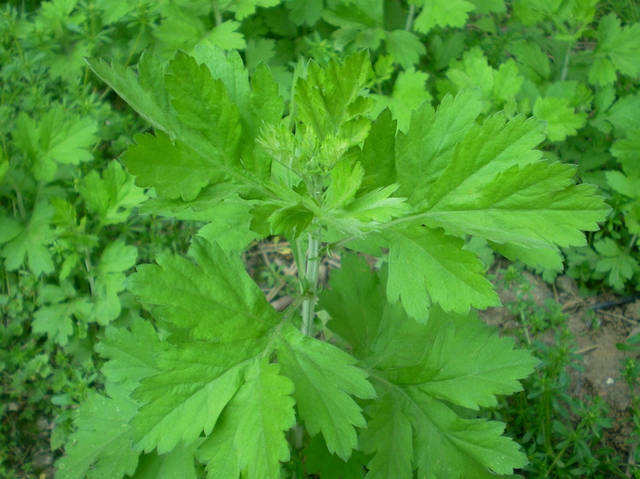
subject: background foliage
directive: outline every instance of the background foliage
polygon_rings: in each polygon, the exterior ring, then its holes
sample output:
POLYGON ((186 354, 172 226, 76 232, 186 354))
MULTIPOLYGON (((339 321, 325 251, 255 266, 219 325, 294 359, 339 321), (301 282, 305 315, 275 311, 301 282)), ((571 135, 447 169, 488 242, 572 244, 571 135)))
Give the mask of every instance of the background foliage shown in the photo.
MULTIPOLYGON (((141 314, 125 284, 125 275, 138 263, 152 261, 159 252, 185 253, 190 236, 200 225, 198 215, 178 221, 149 214, 140 206, 149 196, 117 161, 135 134, 148 127, 107 87, 93 75, 83 57, 100 58, 121 66, 136 64, 145 50, 158 59, 170 60, 177 49, 192 52, 207 45, 240 51, 250 73, 266 62, 284 94, 310 58, 322 62, 363 49, 370 50, 375 74, 368 79, 376 114, 388 107, 400 130, 406 133, 412 113, 425 103, 439 104, 446 94, 472 88, 478 92, 482 116, 502 110, 509 119, 522 112, 542 123, 546 138, 542 146, 545 157, 578 165, 581 178, 602 188, 612 211, 601 231, 590 235, 588 246, 563 250, 568 274, 577 279, 584 293, 610 288, 621 295, 639 292, 640 176, 640 95, 637 88, 640 71, 640 11, 638 3, 588 0, 392 0, 244 0, 239 2, 175 0, 57 0, 7 2, 0 7, 0 255, 3 263, 0 302, 2 317, 0 371, 2 385, 0 439, 0 476, 23 477, 50 470, 49 440, 57 458, 72 429, 71 420, 90 388, 102 385, 101 360, 94 352, 95 344, 108 335, 109 327, 135 324, 141 314)), ((568 421, 569 432, 559 435, 554 447, 562 451, 564 436, 586 435, 594 423, 575 425, 568 421)), ((553 357, 546 381, 559 381, 570 357, 553 357)), ((540 462, 561 478, 561 466, 538 460, 535 446, 531 446, 532 469, 540 462)), ((550 282, 560 270, 531 261, 550 282)), ((596 459, 594 473, 607 461, 588 445, 596 459)), ((605 415, 596 403, 573 406, 597 411, 597 417, 605 415)), ((528 391, 549 391, 533 379, 528 391)), ((549 351, 538 351, 539 358, 551 358, 549 351)), ((499 252, 509 259, 514 254, 506 249, 499 252)), ((485 243, 472 246, 483 252, 485 243)))

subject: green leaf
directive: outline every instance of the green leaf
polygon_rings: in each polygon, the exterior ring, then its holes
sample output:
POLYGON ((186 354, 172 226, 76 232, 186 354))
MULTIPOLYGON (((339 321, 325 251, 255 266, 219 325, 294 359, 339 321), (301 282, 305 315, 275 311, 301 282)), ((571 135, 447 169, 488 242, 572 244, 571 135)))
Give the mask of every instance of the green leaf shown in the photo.
POLYGON ((238 0, 231 2, 227 8, 235 13, 236 19, 241 20, 254 14, 257 8, 261 7, 266 8, 275 6, 279 4, 281 0, 238 0))
POLYGON ((97 122, 89 117, 81 117, 71 114, 61 106, 54 104, 37 122, 30 118, 23 112, 18 116, 14 140, 31 162, 31 168, 36 178, 42 181, 50 181, 54 179, 58 164, 77 164, 94 159, 90 149, 96 142, 97 122))
POLYGON ((130 391, 136 388, 142 379, 157 374, 156 359, 164 348, 163 344, 151 323, 139 318, 132 320, 130 329, 112 326, 106 328, 105 337, 97 344, 95 350, 108 360, 100 370, 107 379, 108 388, 112 385, 121 384, 130 391))
POLYGON ((180 51, 168 66, 165 83, 178 119, 183 124, 203 136, 197 140, 206 141, 207 153, 213 157, 213 161, 224 163, 234 163, 238 161, 237 155, 239 143, 242 131, 239 112, 236 106, 231 100, 223 82, 213 78, 209 69, 206 65, 200 64, 192 57, 180 51))
POLYGON ((289 379, 279 374, 279 365, 262 360, 258 360, 247 370, 244 383, 224 411, 217 426, 202 446, 199 455, 200 460, 207 463, 208 477, 239 477, 238 472, 242 471, 242 476, 249 479, 280 477, 280 462, 289 460, 290 455, 289 448, 284 432, 295 424, 294 403, 291 394, 295 388, 289 379), (228 450, 231 457, 227 456, 226 460, 219 455, 219 449, 228 450), (229 475, 229 463, 237 464, 236 472, 229 475))
POLYGON ((324 208, 333 209, 342 208, 354 198, 361 185, 364 174, 364 169, 359 162, 352 163, 347 161, 343 161, 336 164, 331 171, 331 181, 325 194, 324 208))
POLYGON ((304 451, 304 469, 307 474, 314 474, 321 478, 328 477, 334 477, 342 479, 362 479, 363 475, 363 464, 367 463, 363 454, 358 451, 354 451, 349 461, 346 462, 328 451, 325 442, 319 434, 310 439, 308 444, 304 451))
POLYGON ((368 55, 363 52, 349 56, 340 62, 334 60, 324 69, 315 63, 309 65, 306 78, 300 78, 295 86, 295 99, 299 117, 302 122, 310 127, 320 139, 331 133, 337 133, 338 129, 347 121, 362 113, 362 99, 358 100, 360 92, 364 87, 370 73, 371 67, 368 55))
POLYGON ((467 89, 479 90, 482 94, 485 112, 490 109, 498 110, 506 104, 513 109, 514 99, 519 92, 524 79, 519 73, 518 67, 512 59, 501 64, 497 70, 491 67, 481 48, 475 47, 463 54, 462 60, 458 62, 452 62, 446 74, 448 78, 455 87, 452 91, 457 91, 467 89))
POLYGON ((237 31, 241 25, 239 22, 231 20, 227 20, 215 26, 205 37, 204 42, 208 43, 212 45, 226 50, 243 49, 246 47, 246 42, 243 34, 237 31))
POLYGON ((465 91, 455 96, 445 96, 440 104, 436 114, 430 105, 425 104, 413 113, 410 126, 407 134, 399 134, 396 144, 396 159, 397 181, 401 186, 399 194, 415 200, 423 198, 429 186, 440 175, 453 155, 456 145, 463 139, 466 132, 474 125, 474 121, 481 112, 482 106, 475 92, 465 91))
POLYGON ((438 303, 444 310, 462 313, 467 312, 471 306, 480 309, 501 304, 491 284, 484 276, 484 266, 473 253, 463 250, 464 240, 444 234, 441 230, 434 230, 422 227, 415 227, 402 231, 398 231, 389 235, 389 273, 387 289, 388 298, 392 301, 401 301, 408 314, 419 321, 426 321, 429 316, 429 310, 432 303, 438 303))
POLYGON ((93 391, 89 392, 88 397, 78 409, 74 423, 77 429, 71 436, 64 456, 56 462, 56 479, 100 479, 106 477, 117 479, 134 473, 138 462, 138 452, 134 450, 131 439, 131 430, 129 422, 137 410, 137 404, 128 397, 128 391, 121 387, 112 387, 110 392, 111 397, 101 395, 93 391))
POLYGON ((618 133, 624 134, 640 128, 640 116, 636 114, 640 108, 640 93, 633 95, 627 95, 619 99, 613 104, 609 110, 602 114, 602 118, 610 123, 618 133))
POLYGON ((421 56, 426 53, 426 49, 424 45, 417 36, 412 33, 404 30, 385 31, 385 44, 387 51, 393 58, 397 62, 406 70, 416 65, 419 61, 421 56))
POLYGON ((415 71, 412 67, 407 70, 401 72, 398 76, 394 85, 392 96, 382 95, 375 95, 376 104, 372 113, 374 115, 378 112, 387 108, 392 112, 394 120, 398 122, 398 130, 406 133, 409 129, 413 112, 421 107, 421 105, 430 103, 432 97, 426 88, 425 85, 429 75, 423 72, 415 71))
POLYGON ((73 316, 77 314, 81 315, 86 312, 88 305, 87 300, 76 298, 77 294, 71 283, 64 282, 60 285, 46 284, 41 286, 38 292, 38 302, 40 306, 33 314, 33 320, 31 327, 34 334, 46 334, 50 340, 62 346, 67 345, 69 338, 73 333, 73 316))
POLYGON ((411 4, 416 5, 422 8, 414 23, 414 27, 418 32, 427 33, 436 26, 441 27, 451 26, 452 27, 461 27, 465 25, 469 12, 474 9, 474 5, 468 1, 462 0, 409 0, 411 4))
POLYGON ((278 322, 278 315, 265 299, 263 293, 248 275, 240 259, 235 256, 229 256, 216 244, 207 242, 204 238, 195 237, 189 253, 194 261, 182 257, 163 255, 157 259, 157 265, 142 265, 130 279, 130 288, 143 304, 149 305, 156 316, 177 328, 187 331, 190 337, 205 340, 234 341, 260 337, 278 322))
POLYGON ((184 479, 198 479, 198 474, 195 465, 194 454, 197 444, 186 446, 179 444, 175 449, 168 453, 163 455, 159 455, 154 452, 141 457, 133 479, 155 479, 159 477, 172 477, 184 479))
POLYGON ((599 20, 598 27, 598 44, 594 52, 597 58, 591 67, 589 73, 589 78, 592 82, 592 75, 596 83, 603 85, 615 82, 615 71, 612 66, 626 76, 637 77, 640 73, 640 50, 636 47, 640 42, 640 24, 636 23, 630 26, 621 27, 620 20, 612 12, 599 20), (607 71, 606 76, 601 73, 591 75, 594 70, 602 70, 605 67, 607 71), (603 68, 603 56, 612 63, 603 68))
POLYGON ((385 302, 384 275, 372 274, 361 259, 347 257, 339 274, 332 275, 330 292, 324 293, 321 304, 331 315, 329 326, 351 345, 360 362, 370 373, 378 395, 365 409, 369 418, 368 427, 360 431, 360 444, 364 451, 375 455, 368 464, 369 477, 408 477, 415 468, 420 473, 436 478, 494 477, 490 471, 505 475, 526 464, 526 457, 510 439, 501 436, 504 424, 473 418, 469 410, 497 405, 496 396, 522 390, 518 380, 530 374, 537 362, 527 351, 514 350, 513 339, 499 337, 496 332, 474 317, 447 314, 437 307, 432 308, 429 321, 425 324, 418 323, 408 317, 402 308, 385 302), (464 408, 463 419, 451 405, 464 408))
POLYGON ((284 333, 284 340, 278 346, 278 357, 283 373, 294 381, 295 387, 294 396, 300 417, 304 420, 307 430, 311 436, 322 432, 329 451, 346 461, 357 444, 357 440, 355 427, 362 427, 366 425, 360 408, 352 396, 363 399, 372 398, 375 394, 363 371, 354 366, 355 359, 334 346, 304 335, 292 327, 288 327, 284 333))
POLYGON ((156 357, 158 374, 142 380, 133 397, 143 405, 132 421, 134 442, 137 449, 148 452, 157 447, 158 453, 163 454, 174 449, 179 442, 192 443, 203 433, 210 434, 221 412, 234 395, 240 386, 245 360, 252 354, 256 354, 264 348, 264 343, 255 342, 249 346, 243 345, 234 352, 233 345, 223 343, 217 346, 211 343, 184 343, 179 346, 169 346, 156 357))
POLYGON ((174 114, 169 108, 168 101, 164 86, 164 72, 162 67, 150 52, 142 55, 138 68, 139 72, 139 78, 132 69, 117 65, 109 65, 100 59, 90 59, 86 60, 92 71, 106 83, 141 116, 156 129, 171 135, 178 129, 174 114))
POLYGON ((636 259, 626 251, 621 249, 611 238, 605 238, 595 242, 594 246, 600 257, 596 264, 596 271, 603 273, 607 273, 607 282, 617 290, 622 291, 624 288, 624 283, 632 278, 636 272, 640 272, 640 265, 636 259))
POLYGON ((368 471, 366 479, 384 479, 394 477, 411 477, 413 473, 412 459, 414 454, 413 447, 413 433, 411 421, 402 409, 401 404, 386 397, 380 397, 367 413, 373 419, 368 423, 367 432, 361 435, 361 447, 363 451, 375 455, 367 465, 368 471))
POLYGON ((382 317, 381 312, 386 304, 384 287, 362 257, 351 254, 341 257, 341 268, 332 272, 330 281, 331 289, 324 290, 320 297, 320 307, 328 311, 332 319, 329 325, 330 330, 337 334, 350 345, 356 357, 365 357, 369 355, 378 335, 382 317))
POLYGON ((391 183, 395 182, 396 175, 395 166, 395 150, 396 124, 389 109, 383 111, 373 123, 370 132, 363 145, 360 161, 365 170, 365 174, 362 183, 362 190, 367 191, 376 188, 388 186, 391 183))
POLYGON ((102 253, 97 269, 94 289, 95 301, 89 320, 95 321, 104 326, 118 317, 121 311, 121 304, 118 294, 125 289, 124 285, 125 277, 124 272, 135 265, 137 258, 137 250, 136 246, 126 245, 121 239, 109 244, 102 253))
POLYGON ((583 113, 576 113, 573 107, 571 107, 567 98, 545 97, 539 97, 536 102, 533 109, 533 114, 542 122, 545 127, 547 137, 552 141, 564 141, 567 136, 575 135, 586 123, 586 115, 583 113))
MULTIPOLYGON (((452 234, 473 234, 498 243, 513 243, 520 246, 537 248, 548 247, 550 243, 562 246, 586 244, 581 230, 593 231, 598 228, 597 222, 603 220, 608 212, 608 208, 601 198, 597 196, 595 187, 586 184, 574 185, 575 167, 551 162, 534 162, 521 167, 516 165, 495 175, 479 194, 472 194, 453 191, 420 218, 430 226, 441 226, 452 234)), ((466 180, 469 187, 474 180, 466 180)))
POLYGON ((208 217, 216 219, 203 227, 198 231, 198 235, 204 238, 211 243, 217 243, 225 252, 238 251, 242 251, 254 240, 259 237, 255 232, 251 231, 250 226, 252 217, 250 211, 251 206, 248 202, 238 199, 231 199, 225 201, 216 207, 208 210, 208 217))
POLYGON ((150 134, 138 135, 134 138, 135 144, 128 149, 123 158, 124 163, 129 171, 136 177, 135 181, 138 186, 145 187, 154 187, 159 196, 172 199, 181 198, 186 201, 195 199, 203 188, 209 184, 216 175, 215 167, 179 140, 173 141, 163 131, 158 131, 155 136, 150 134))
POLYGON ((143 190, 134 185, 134 178, 125 171, 118 162, 112 161, 101 176, 97 171, 90 171, 80 182, 78 190, 84 199, 88 211, 98 216, 102 225, 124 223, 131 213, 131 209, 146 200, 143 190))
POLYGON ((20 232, 16 234, 16 223, 11 222, 9 230, 10 241, 6 242, 0 253, 5 259, 5 267, 10 271, 16 270, 24 264, 25 258, 30 271, 37 276, 54 272, 54 265, 52 255, 48 247, 54 241, 56 236, 51 227, 51 219, 54 212, 53 208, 45 198, 38 198, 27 224, 22 227, 20 232))

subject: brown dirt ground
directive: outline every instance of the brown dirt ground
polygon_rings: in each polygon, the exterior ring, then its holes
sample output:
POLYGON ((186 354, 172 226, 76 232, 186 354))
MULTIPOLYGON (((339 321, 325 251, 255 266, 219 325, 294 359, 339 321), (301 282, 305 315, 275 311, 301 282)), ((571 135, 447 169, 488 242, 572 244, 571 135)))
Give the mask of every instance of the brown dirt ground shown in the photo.
MULTIPOLYGON (((618 350, 616 344, 624 341, 640 331, 640 300, 624 305, 594 311, 591 306, 607 301, 614 301, 618 298, 611 294, 605 294, 588 298, 580 297, 575 283, 571 278, 564 276, 557 279, 555 284, 551 287, 540 278, 528 273, 524 273, 527 280, 532 286, 531 292, 536 303, 541 307, 547 298, 552 298, 562 306, 563 312, 568 315, 568 327, 575 337, 576 352, 580 354, 584 371, 571 371, 572 383, 572 395, 579 398, 598 395, 609 405, 609 416, 613 421, 613 425, 607 432, 605 440, 625 457, 631 458, 629 442, 632 428, 631 416, 629 411, 630 397, 628 387, 621 375, 622 361, 632 353, 618 350), (595 312, 595 321, 591 318, 595 312)), ((481 312, 481 316, 487 323, 495 326, 507 333, 521 327, 520 323, 506 307, 499 307, 481 312)), ((514 301, 516 297, 514 291, 507 289, 497 289, 503 304, 514 301)), ((553 332, 548 332, 537 338, 549 342, 553 341, 553 332)))

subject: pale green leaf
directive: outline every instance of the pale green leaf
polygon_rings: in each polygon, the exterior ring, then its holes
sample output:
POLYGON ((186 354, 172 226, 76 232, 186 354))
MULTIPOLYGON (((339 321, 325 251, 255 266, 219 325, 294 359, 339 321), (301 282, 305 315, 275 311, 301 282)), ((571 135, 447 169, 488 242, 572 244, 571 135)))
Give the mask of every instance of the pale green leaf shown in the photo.
MULTIPOLYGON (((599 20, 598 29, 598 44, 595 51, 595 55, 603 55, 611 61, 617 70, 626 75, 633 77, 640 75, 640 49, 637 48, 640 43, 640 24, 638 23, 629 26, 621 27, 620 21, 612 12, 599 20)), ((590 71, 590 81, 591 79, 591 70, 603 67, 596 61, 590 71)))
POLYGON ((112 387, 110 391, 111 397, 101 395, 92 391, 77 411, 75 421, 76 430, 71 436, 64 456, 56 462, 56 479, 102 479, 106 477, 117 479, 134 473, 138 462, 138 452, 134 450, 131 438, 131 429, 128 423, 137 411, 137 404, 128 397, 128 391, 122 387, 112 387))
POLYGON ((269 479, 280 476, 280 462, 289 460, 290 455, 289 446, 284 433, 295 424, 294 403, 291 394, 295 388, 289 379, 279 374, 279 365, 262 360, 258 360, 247 370, 243 385, 225 409, 219 424, 203 445, 199 454, 200 460, 208 463, 207 468, 209 477, 239 477, 238 472, 242 471, 242 477, 249 479, 269 479), (230 473, 229 465, 223 462, 217 451, 219 444, 228 454, 227 459, 229 463, 237 465, 236 473, 230 473), (210 454, 213 461, 209 462, 210 454))
POLYGON ((387 108, 392 112, 394 120, 397 120, 398 130, 406 133, 409 129, 413 112, 421 107, 421 105, 430 103, 432 97, 425 85, 428 78, 428 74, 414 70, 412 67, 407 70, 400 73, 395 81, 392 95, 375 95, 376 104, 372 113, 374 115, 378 112, 387 108))
POLYGON ((205 37, 203 41, 212 45, 226 50, 243 49, 246 47, 246 42, 243 34, 237 31, 241 25, 239 22, 231 20, 227 20, 215 26, 205 37))
POLYGON ((311 436, 322 432, 329 451, 337 455, 344 460, 348 459, 357 442, 355 427, 362 427, 366 425, 360 408, 352 396, 364 399, 373 397, 375 394, 363 371, 354 365, 356 359, 332 345, 303 335, 290 326, 284 334, 285 338, 278 346, 278 358, 282 368, 282 372, 294 382, 295 388, 294 396, 299 414, 311 436))
POLYGON ((78 189, 84 200, 88 210, 99 217, 101 225, 124 223, 131 213, 132 208, 145 201, 146 197, 142 189, 135 186, 133 177, 123 170, 118 162, 113 161, 101 175, 95 170, 90 172, 80 181, 78 189))
POLYGON ((149 306, 157 317, 180 329, 186 330, 191 337, 206 340, 234 341, 259 337, 278 322, 277 314, 264 297, 263 293, 248 275, 239 257, 229 256, 220 247, 196 236, 190 250, 192 260, 178 256, 161 255, 157 260, 158 265, 142 265, 130 279, 130 288, 143 303, 149 306))
POLYGON ((324 138, 327 134, 336 133, 340 127, 347 121, 362 113, 363 98, 358 98, 370 73, 371 67, 368 55, 363 52, 348 57, 341 62, 331 61, 326 68, 322 68, 314 62, 309 65, 306 78, 300 78, 295 86, 295 99, 298 115, 302 122, 311 128, 319 138, 324 138))
POLYGON ((410 32, 405 30, 385 31, 385 44, 387 51, 393 58, 397 62, 406 70, 416 65, 419 61, 421 56, 426 53, 426 49, 424 45, 417 36, 410 32))
POLYGON ((442 231, 421 227, 416 227, 389 234, 389 273, 387 291, 389 299, 394 302, 400 300, 409 315, 419 321, 426 321, 429 316, 429 310, 432 303, 438 303, 444 310, 462 313, 467 312, 471 306, 481 309, 499 304, 499 299, 491 284, 484 276, 484 267, 474 254, 463 249, 464 243, 462 239, 446 235, 442 231))
MULTIPOLYGON (((453 181, 454 176, 447 182, 443 176, 442 186, 454 187, 440 198, 425 214, 417 216, 427 225, 441 227, 453 234, 473 234, 498 243, 513 243, 520 246, 537 248, 548 247, 549 243, 565 246, 586 244, 581 230, 593 231, 598 228, 597 222, 603 220, 608 212, 608 208, 593 186, 585 184, 574 185, 575 168, 570 165, 545 161, 512 166, 506 170, 500 171, 503 165, 496 161, 494 172, 476 182, 473 178, 475 167, 469 164, 465 172, 460 171, 457 181, 453 181)), ((527 151, 525 150, 512 160, 525 160, 527 151)), ((480 159, 485 155, 476 152, 475 158, 480 159)))
POLYGON ((436 114, 430 105, 425 104, 413 113, 409 130, 407 134, 400 134, 396 142, 396 158, 397 182, 401 184, 399 196, 407 196, 414 201, 419 201, 423 198, 430 184, 434 182, 441 174, 453 155, 456 145, 461 141, 468 130, 474 125, 474 121, 481 112, 483 106, 477 97, 477 93, 470 91, 464 91, 455 96, 445 96, 440 105, 436 114))
POLYGON ((132 69, 116 65, 110 65, 99 59, 86 60, 93 72, 105 82, 140 115, 157 130, 163 131, 170 135, 174 134, 178 127, 173 114, 166 103, 166 93, 164 94, 163 70, 151 54, 147 53, 142 56, 138 66, 139 72, 139 79, 132 69))
POLYGON ((139 135, 134 138, 135 144, 128 149, 123 160, 129 171, 136 177, 135 181, 138 186, 145 187, 154 187, 159 196, 171 199, 176 198, 181 198, 186 201, 195 199, 203 188, 216 176, 215 166, 197 154, 182 142, 177 139, 174 143, 163 131, 158 131, 155 136, 150 134, 139 135))
POLYGON ((410 3, 418 6, 422 8, 414 23, 414 27, 418 32, 427 33, 435 27, 444 27, 448 26, 455 27, 462 27, 466 22, 469 12, 474 9, 474 5, 466 0, 410 0, 410 3))
POLYGON ((533 108, 533 115, 543 123, 547 137, 552 141, 564 141, 567 136, 575 135, 586 123, 586 115, 583 113, 576 113, 574 109, 569 103, 568 98, 546 97, 539 97, 536 102, 533 108))

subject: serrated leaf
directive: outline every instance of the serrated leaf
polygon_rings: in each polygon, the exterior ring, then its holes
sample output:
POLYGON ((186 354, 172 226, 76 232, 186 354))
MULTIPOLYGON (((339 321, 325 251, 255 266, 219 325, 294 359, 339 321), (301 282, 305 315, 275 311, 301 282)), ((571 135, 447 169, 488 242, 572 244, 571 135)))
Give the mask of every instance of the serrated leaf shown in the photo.
POLYGON ((137 404, 129 398, 127 388, 113 387, 110 391, 111 397, 104 396, 92 391, 77 411, 75 422, 77 430, 71 435, 65 456, 56 462, 56 479, 101 479, 105 477, 116 479, 133 474, 138 462, 138 452, 133 449, 131 438, 131 429, 128 423, 137 410, 137 404))
POLYGON ((234 12, 237 19, 241 20, 255 13, 256 9, 260 7, 266 8, 275 6, 279 4, 281 0, 238 0, 230 2, 229 9, 234 12))
POLYGON ((278 346, 278 357, 283 373, 294 381, 295 387, 294 396, 300 417, 304 420, 306 428, 311 436, 322 432, 329 451, 337 455, 344 460, 348 459, 357 444, 355 427, 365 427, 365 422, 360 408, 352 396, 364 399, 373 397, 375 394, 363 371, 354 366, 355 359, 334 346, 303 335, 293 328, 287 328, 283 340, 278 346))
POLYGON ((583 113, 576 113, 573 107, 570 106, 569 100, 565 98, 549 97, 539 97, 536 102, 533 108, 533 114, 544 124, 547 137, 552 141, 564 141, 567 136, 575 135, 579 129, 585 125, 587 116, 583 113))
POLYGON ((361 447, 366 453, 375 454, 367 465, 368 471, 365 479, 385 479, 393 477, 411 477, 413 473, 412 459, 414 454, 413 447, 413 434, 412 425, 409 418, 404 412, 399 402, 386 396, 377 400, 368 413, 373 419, 369 421, 366 433, 361 435, 361 447))
POLYGON ((200 449, 199 459, 207 463, 208 477, 239 477, 240 473, 248 479, 268 479, 280 476, 280 462, 288 460, 290 456, 289 448, 284 432, 295 424, 294 402, 291 396, 293 385, 289 379, 279 374, 279 365, 258 359, 247 371, 244 384, 228 405, 220 419, 221 423, 214 430, 200 449), (237 465, 236 472, 230 474, 229 465, 224 463, 217 450, 219 445, 231 455, 225 460, 237 465))
POLYGON ((615 289, 620 291, 624 289, 625 282, 631 279, 636 272, 640 272, 640 266, 637 260, 626 251, 622 250, 611 238, 604 238, 594 243, 594 247, 600 256, 596 264, 595 270, 601 273, 607 273, 607 280, 615 289))
POLYGON ((155 452, 145 455, 140 458, 138 467, 132 479, 156 479, 160 477, 187 479, 198 479, 198 475, 195 464, 194 452, 198 444, 196 443, 190 446, 186 446, 179 444, 175 449, 168 453, 163 455, 159 455, 155 452))
POLYGON ((217 25, 205 36, 204 41, 218 47, 226 50, 243 49, 246 47, 246 42, 242 33, 237 31, 241 25, 238 21, 228 20, 217 25))
POLYGON ((349 343, 356 357, 365 357, 370 354, 373 345, 378 335, 385 303, 385 291, 383 286, 362 257, 344 254, 341 259, 341 269, 332 271, 330 282, 331 289, 323 291, 320 298, 320 307, 328 311, 332 319, 329 325, 330 329, 349 343))
POLYGON ((156 129, 171 135, 177 130, 177 125, 173 114, 168 107, 163 79, 164 74, 163 69, 153 57, 153 54, 148 53, 142 55, 138 68, 139 72, 139 79, 132 69, 117 65, 110 65, 100 59, 90 59, 86 60, 92 71, 106 83, 140 115, 156 129))
POLYGON ((219 246, 196 236, 190 250, 191 260, 177 256, 160 256, 157 260, 158 265, 142 265, 130 279, 130 289, 143 303, 149 305, 156 316, 177 328, 186 330, 191 337, 206 340, 234 341, 259 337, 278 322, 277 314, 265 299, 263 293, 248 275, 239 257, 227 255, 219 246))
POLYGON ((455 147, 463 138, 467 131, 471 128, 482 109, 482 105, 475 92, 464 91, 454 97, 446 96, 440 104, 436 114, 430 105, 425 104, 413 113, 408 133, 399 135, 396 142, 396 159, 397 181, 401 186, 399 196, 407 196, 416 200, 423 197, 430 184, 441 174, 453 154, 455 147))
POLYGON ((156 359, 157 374, 142 380, 133 397, 143 405, 132 421, 134 443, 137 449, 148 453, 156 447, 160 455, 172 450, 179 442, 190 443, 194 441, 203 433, 208 434, 212 431, 221 412, 241 385, 241 377, 244 366, 243 361, 252 354, 257 354, 265 344, 258 341, 235 351, 228 344, 216 345, 209 343, 190 343, 165 348, 156 359))
POLYGON ((362 112, 357 100, 371 70, 369 58, 366 53, 362 52, 348 57, 341 62, 333 61, 324 69, 314 63, 309 64, 307 77, 299 79, 295 87, 295 99, 301 121, 310 127, 320 139, 324 138, 327 134, 336 133, 344 123, 362 112))
POLYGON ((27 224, 23 225, 20 232, 15 234, 15 223, 11 223, 9 232, 12 239, 5 243, 0 253, 5 259, 5 266, 9 271, 16 270, 24 264, 25 260, 31 272, 37 276, 54 272, 54 265, 52 255, 48 246, 55 240, 56 234, 51 228, 51 220, 54 210, 45 198, 38 198, 27 224))
MULTIPOLYGON (((615 68, 625 75, 636 77, 640 74, 640 51, 637 46, 640 44, 640 24, 637 23, 626 27, 621 27, 620 21, 612 12, 599 20, 598 27, 598 44, 595 50, 597 56, 603 55, 612 62, 615 68)), ((601 58, 597 58, 589 72, 590 81, 593 69, 602 69, 602 62, 601 58)), ((609 72, 606 78, 598 77, 599 80, 606 80, 606 83, 598 82, 600 84, 606 84, 615 81, 615 69, 613 72, 613 80, 611 80, 611 73, 609 72)))
POLYGON ((216 173, 213 166, 178 139, 174 143, 163 131, 158 131, 155 136, 150 134, 139 135, 134 138, 135 144, 128 149, 123 158, 128 170, 136 177, 135 181, 138 186, 145 187, 154 187, 159 196, 171 199, 178 198, 188 201, 195 199, 203 188, 207 186, 216 173))
POLYGON ((483 265, 473 253, 463 250, 464 243, 462 239, 446 235, 440 230, 434 230, 422 227, 415 227, 390 234, 389 271, 387 293, 390 300, 394 302, 400 300, 409 315, 419 321, 426 321, 429 316, 429 310, 432 303, 437 303, 446 311, 467 312, 471 306, 480 309, 500 304, 499 299, 490 282, 485 278, 483 265))
POLYGON ((23 112, 18 116, 16 129, 13 135, 16 143, 29 159, 32 172, 36 178, 42 181, 49 181, 53 180, 57 171, 58 164, 77 164, 91 160, 93 156, 90 149, 96 141, 97 122, 89 117, 81 117, 71 114, 60 105, 53 105, 37 122, 29 117, 23 112))
POLYGON ((143 378, 157 374, 156 359, 163 346, 154 328, 150 323, 137 317, 132 323, 130 329, 115 327, 111 326, 106 329, 104 338, 97 344, 95 350, 108 360, 101 369, 108 381, 108 385, 122 384, 129 390, 133 390, 143 378), (141 343, 145 347, 140 347, 141 343))
POLYGON ((88 211, 99 216, 101 225, 120 223, 125 221, 131 213, 131 209, 146 200, 143 190, 135 186, 133 177, 125 172, 118 162, 112 161, 101 176, 97 171, 91 171, 81 180, 78 189, 84 199, 88 211))
POLYGON ((215 80, 207 66, 198 62, 183 52, 179 52, 168 66, 165 81, 168 93, 172 96, 171 103, 175 109, 180 122, 199 133, 206 142, 208 154, 214 157, 213 161, 224 163, 233 163, 238 161, 237 155, 239 143, 242 131, 239 112, 236 105, 232 102, 222 80, 215 80))
POLYGON ((360 161, 365 170, 365 174, 362 180, 362 189, 366 191, 375 188, 385 187, 391 183, 395 182, 396 173, 395 168, 395 156, 396 124, 392 117, 390 110, 385 109, 372 124, 370 132, 363 145, 360 161))
POLYGON ((402 66, 405 70, 411 68, 419 62, 420 57, 426 53, 426 49, 424 45, 417 36, 412 33, 405 30, 395 30, 385 32, 385 45, 388 53, 392 56, 394 60, 402 66))
POLYGON ((474 9, 474 5, 464 0, 410 0, 411 4, 416 5, 422 8, 414 23, 414 27, 418 32, 427 33, 436 26, 441 27, 451 26, 452 27, 463 27, 468 17, 468 13, 474 9))
POLYGON ((375 454, 368 464, 369 477, 408 477, 415 468, 420 475, 438 478, 494 477, 492 472, 505 475, 526 464, 526 457, 510 439, 501 436, 505 426, 500 423, 460 417, 450 404, 472 409, 496 404, 496 395, 512 393, 521 389, 518 380, 530 374, 537 362, 528 352, 513 350, 513 340, 499 337, 496 332, 474 317, 447 314, 437 307, 432 308, 430 321, 422 325, 408 317, 403 309, 378 299, 384 297, 383 278, 371 274, 361 260, 346 259, 341 273, 331 280, 336 290, 325 294, 322 302, 331 314, 332 320, 329 325, 351 344, 360 361, 370 372, 379 397, 370 402, 366 410, 370 420, 367 428, 360 431, 361 445, 365 451, 375 454), (351 305, 344 298, 356 298, 351 305))
POLYGON ((386 108, 392 112, 394 120, 397 120, 398 130, 404 133, 408 131, 413 112, 419 108, 425 103, 430 103, 432 97, 425 85, 428 78, 428 74, 414 70, 412 66, 408 70, 400 72, 394 84, 393 92, 391 96, 385 95, 375 95, 376 105, 373 110, 373 114, 386 108))
MULTIPOLYGON (((597 222, 603 220, 608 212, 608 208, 601 198, 597 196, 595 187, 586 184, 574 185, 575 168, 569 165, 545 161, 512 166, 508 169, 498 173, 482 187, 479 183, 468 189, 476 182, 472 179, 463 180, 473 174, 474 167, 467 165, 468 170, 459 177, 461 188, 456 192, 456 187, 423 215, 418 216, 425 224, 442 226, 448 232, 455 234, 473 234, 498 243, 511 243, 526 247, 548 247, 549 243, 565 246, 586 244, 581 230, 592 231, 598 229, 597 222)), ((518 160, 524 160, 527 154, 520 152, 518 160)), ((503 167, 498 162, 493 171, 499 170, 503 167)), ((451 181, 443 180, 443 185, 447 183, 452 186, 451 181)), ((482 158, 481 153, 474 158, 482 158)), ((485 182, 479 177, 478 182, 485 182)))

